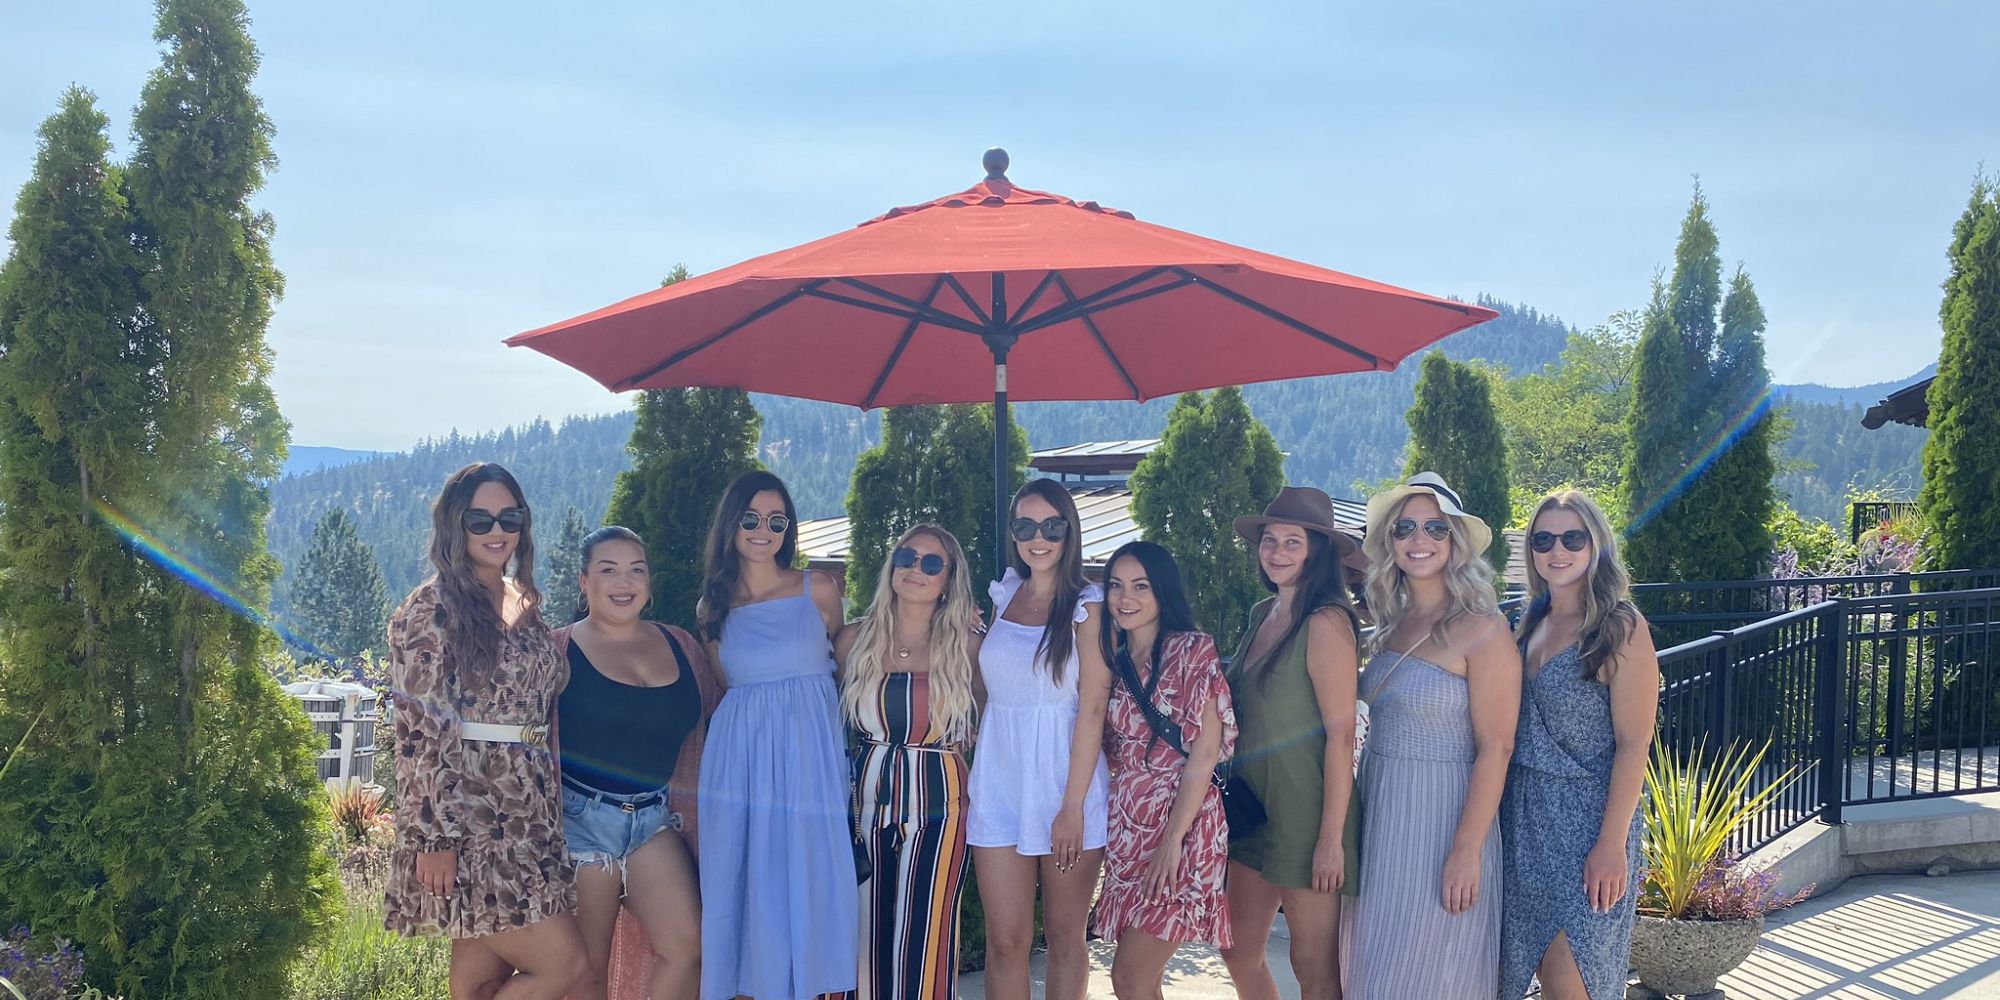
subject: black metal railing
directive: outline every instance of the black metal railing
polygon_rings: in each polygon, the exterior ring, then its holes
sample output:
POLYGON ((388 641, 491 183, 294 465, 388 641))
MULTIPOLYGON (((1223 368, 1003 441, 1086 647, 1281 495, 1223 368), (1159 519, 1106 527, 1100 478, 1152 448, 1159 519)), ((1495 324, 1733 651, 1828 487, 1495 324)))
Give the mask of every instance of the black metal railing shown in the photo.
POLYGON ((1657 648, 1669 648, 1715 632, 1733 629, 1835 599, 1871 597, 1948 589, 1972 589, 2000 587, 2000 568, 1913 573, 1678 583, 1637 584, 1632 588, 1634 600, 1647 615, 1657 648))
POLYGON ((1731 844, 1737 852, 1753 850, 1816 817, 1838 824, 1845 805, 2000 790, 2000 667, 2000 587, 1873 594, 1835 597, 1667 648, 1659 655, 1663 676, 1658 739, 1683 759, 1704 747, 1710 754, 1732 745, 1770 746, 1751 787, 1780 789, 1731 844))

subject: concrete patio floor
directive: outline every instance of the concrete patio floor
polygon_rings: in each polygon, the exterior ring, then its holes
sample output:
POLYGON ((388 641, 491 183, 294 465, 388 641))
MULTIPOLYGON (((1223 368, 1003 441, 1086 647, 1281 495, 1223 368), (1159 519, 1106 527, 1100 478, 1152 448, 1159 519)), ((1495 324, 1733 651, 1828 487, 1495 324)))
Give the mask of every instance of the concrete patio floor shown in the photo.
MULTIPOLYGON (((1850 879, 1835 890, 1773 917, 1756 955, 1721 982, 1731 1000, 2000 1000, 2000 872, 1986 871, 1943 876, 1867 876, 1850 879)), ((1167 972, 1165 995, 1176 1000, 1208 1000, 1235 996, 1213 947, 1184 946, 1167 972)), ((1272 940, 1268 960, 1286 1000, 1298 997, 1296 984, 1289 975, 1282 921, 1272 940)), ((1112 997, 1108 972, 1112 949, 1107 942, 1096 942, 1089 997, 1112 997)), ((975 974, 962 978, 958 995, 963 1000, 985 1000, 983 977, 975 974)), ((1042 1000, 1042 958, 1036 956, 1034 998, 1042 1000)))

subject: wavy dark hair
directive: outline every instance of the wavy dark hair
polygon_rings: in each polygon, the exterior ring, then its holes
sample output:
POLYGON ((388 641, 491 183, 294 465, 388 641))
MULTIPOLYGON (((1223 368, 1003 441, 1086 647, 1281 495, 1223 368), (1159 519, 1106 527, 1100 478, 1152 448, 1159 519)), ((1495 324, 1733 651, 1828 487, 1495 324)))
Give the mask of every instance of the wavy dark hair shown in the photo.
POLYGON ((756 494, 767 490, 779 492, 785 514, 790 521, 774 560, 780 569, 789 569, 796 555, 798 543, 798 522, 792 497, 781 479, 772 473, 760 470, 745 473, 730 483, 717 503, 704 548, 705 575, 696 611, 697 626, 704 640, 719 641, 740 575, 740 562, 734 547, 739 521, 756 494))
MULTIPOLYGON (((646 555, 646 545, 637 533, 623 526, 607 525, 590 532, 582 539, 579 549, 577 565, 580 577, 588 574, 592 555, 596 547, 608 541, 627 541, 636 544, 646 555)), ((587 596, 580 585, 572 622, 578 622, 587 617, 589 609, 587 596)), ((650 607, 652 600, 649 585, 646 607, 650 607)), ((649 569, 651 559, 647 553, 649 569)))
MULTIPOLYGON (((1052 681, 1062 683, 1064 666, 1075 648, 1074 612, 1077 602, 1088 581, 1083 571, 1080 516, 1068 490, 1054 479, 1038 478, 1024 483, 1009 505, 1010 521, 1023 498, 1036 495, 1051 505, 1070 525, 1055 572, 1058 578, 1037 652, 1052 681)), ((999 541, 1005 545, 1009 564, 1025 582, 1033 573, 1019 553, 1019 545, 1010 534, 999 541)), ((995 609, 996 616, 1005 609, 995 609)))
MULTIPOLYGON (((1137 561, 1144 570, 1159 608, 1159 626, 1152 645, 1149 661, 1156 672, 1166 642, 1172 634, 1202 631, 1196 623, 1181 572, 1171 553, 1158 543, 1140 540, 1126 543, 1116 550, 1104 565, 1107 596, 1111 573, 1121 559, 1129 557, 1137 561)), ((1127 633, 1116 625, 1115 617, 1107 612, 1105 616, 1106 625, 1099 633, 1100 648, 1106 663, 1116 669, 1116 654, 1127 642, 1127 633)))
MULTIPOLYGON (((461 681, 485 682, 497 664, 500 637, 508 629, 487 587, 478 577, 462 521, 480 485, 497 482, 510 492, 514 505, 528 509, 522 489, 511 473, 496 463, 473 463, 457 471, 448 480, 432 505, 432 535, 428 554, 439 599, 439 616, 455 670, 461 681)), ((511 574, 523 596, 522 622, 538 616, 542 597, 534 581, 535 557, 531 513, 519 534, 511 574)))
MULTIPOLYGON (((1291 612, 1292 616, 1281 639, 1259 659, 1243 666, 1243 675, 1262 688, 1280 657, 1304 628, 1312 614, 1327 608, 1336 608, 1345 615, 1358 640, 1360 632, 1359 619, 1350 599, 1348 583, 1338 547, 1322 533, 1306 529, 1308 556, 1301 568, 1291 612)), ((1267 576, 1253 548, 1259 579, 1268 591, 1275 593, 1280 588, 1267 576)))

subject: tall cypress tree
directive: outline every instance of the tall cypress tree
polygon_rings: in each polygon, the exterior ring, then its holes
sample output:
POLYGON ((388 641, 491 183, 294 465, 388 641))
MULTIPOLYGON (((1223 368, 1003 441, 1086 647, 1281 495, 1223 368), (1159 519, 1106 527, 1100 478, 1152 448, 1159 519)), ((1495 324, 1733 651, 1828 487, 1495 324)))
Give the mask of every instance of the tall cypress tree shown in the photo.
POLYGON ((1439 474, 1458 491, 1468 511, 1493 527, 1493 540, 1484 556, 1499 570, 1505 570, 1509 548, 1504 531, 1512 519, 1505 438, 1492 398, 1490 378, 1471 366, 1449 360, 1442 351, 1431 351, 1422 362, 1413 405, 1405 416, 1412 431, 1405 475, 1428 470, 1439 474))
MULTIPOLYGON (((951 405, 890 407, 882 416, 882 439, 857 459, 846 503, 850 529, 845 594, 857 611, 873 599, 881 565, 895 539, 914 524, 930 521, 941 524, 961 542, 974 581, 988 579, 994 564, 991 453, 993 410, 989 404, 955 404, 951 405)), ((1019 424, 1012 425, 1010 488, 1021 483, 1029 457, 1028 438, 1019 424)), ((975 596, 984 589, 975 585, 975 596)))
MULTIPOLYGON (((651 565, 652 601, 648 616, 692 630, 703 571, 703 549, 716 502, 730 481, 745 472, 762 468, 756 456, 762 420, 744 390, 695 388, 642 391, 636 404, 637 416, 627 447, 634 465, 617 476, 604 523, 631 528, 645 540, 651 565)), ((671 285, 692 276, 684 265, 676 265, 660 284, 671 285)))
POLYGON ((1230 649, 1244 628, 1249 609, 1266 594, 1258 580, 1252 554, 1234 531, 1234 518, 1261 511, 1284 484, 1283 458, 1270 431, 1251 413, 1238 387, 1226 387, 1209 394, 1183 393, 1171 408, 1160 445, 1140 462, 1130 478, 1133 516, 1146 538, 1158 541, 1173 553, 1187 582, 1197 624, 1230 649))
POLYGON ((590 530, 579 510, 572 505, 566 511, 555 534, 550 548, 546 584, 541 587, 545 598, 542 614, 546 623, 553 627, 568 625, 574 620, 580 592, 581 551, 583 540, 590 530))
POLYGON ((1630 535, 1625 555, 1636 579, 1651 582, 1748 578, 1759 574, 1770 551, 1769 521, 1774 502, 1772 449, 1781 430, 1769 408, 1769 378, 1761 339, 1766 320, 1748 276, 1740 266, 1724 295, 1717 235, 1698 185, 1676 246, 1676 266, 1666 288, 1656 286, 1639 347, 1625 479, 1630 535))
MULTIPOLYGON (((312 762, 320 744, 295 704, 264 675, 257 661, 269 635, 260 618, 276 565, 264 550, 265 488, 282 459, 285 431, 266 382, 270 360, 262 335, 280 282, 269 258, 270 219, 248 205, 270 161, 270 124, 249 87, 257 59, 241 4, 232 0, 161 0, 156 31, 164 63, 148 80, 133 125, 138 148, 123 178, 128 210, 121 240, 138 275, 122 322, 105 324, 121 253, 86 256, 86 240, 17 242, 1 325, 22 350, 4 389, 7 409, 33 422, 41 443, 8 435, 6 530, 77 547, 76 581, 60 584, 40 560, 10 562, 7 592, 44 605, 31 619, 72 629, 65 647, 82 669, 22 686, 40 692, 53 717, 87 722, 87 731, 59 725, 39 732, 14 793, 0 797, 0 907, 84 947, 92 983, 128 996, 225 997, 280 994, 287 964, 327 920, 337 887, 320 846, 325 829, 323 794, 312 762), (27 450, 38 446, 63 495, 22 493, 27 450), (41 297, 65 281, 102 289, 106 294, 74 302, 41 297), (81 388, 90 404, 56 402, 81 388), (78 339, 63 350, 49 349, 58 335, 78 339)), ((70 225, 106 202, 107 178, 74 176, 57 212, 23 217, 70 225)), ((84 138, 73 94, 61 135, 84 138)), ((35 670, 8 650, 10 706, 17 673, 35 670)), ((54 179, 23 189, 24 203, 47 197, 54 179)), ((53 641, 24 628, 8 640, 34 645, 53 641)))
POLYGON ((373 550, 361 539, 344 507, 330 509, 315 526, 307 553, 300 562, 293 582, 290 606, 299 631, 314 647, 307 652, 345 663, 368 651, 380 651, 385 641, 388 599, 379 563, 373 550))
POLYGON ((1923 485, 1919 503, 1929 530, 1929 564, 1937 569, 2000 567, 2000 483, 2000 378, 2000 185, 1983 175, 1975 181, 1967 208, 1955 225, 1949 251, 1950 266, 1940 310, 1943 340, 1937 375, 1928 392, 1930 434, 1923 451, 1923 485))

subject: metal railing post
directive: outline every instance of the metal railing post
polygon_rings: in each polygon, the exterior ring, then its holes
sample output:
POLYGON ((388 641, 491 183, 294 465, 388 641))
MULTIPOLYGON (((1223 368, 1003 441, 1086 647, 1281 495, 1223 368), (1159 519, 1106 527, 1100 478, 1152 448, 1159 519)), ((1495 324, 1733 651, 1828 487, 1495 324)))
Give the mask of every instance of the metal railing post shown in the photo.
POLYGON ((1730 714, 1732 699, 1732 678, 1736 647, 1735 636, 1729 632, 1716 632, 1723 642, 1719 653, 1710 663, 1709 739, 1707 745, 1710 753, 1724 752, 1730 745, 1733 738, 1733 726, 1730 714))
POLYGON ((1831 611, 1831 622, 1825 629, 1816 662, 1815 677, 1815 725, 1819 739, 1819 781, 1820 819, 1831 826, 1842 823, 1842 810, 1848 789, 1848 762, 1851 756, 1842 709, 1848 649, 1847 601, 1837 598, 1831 611))

